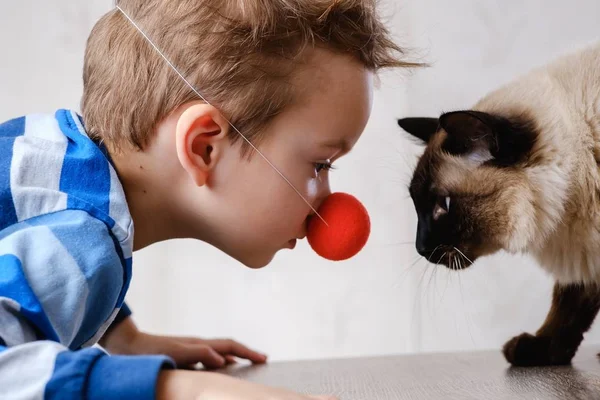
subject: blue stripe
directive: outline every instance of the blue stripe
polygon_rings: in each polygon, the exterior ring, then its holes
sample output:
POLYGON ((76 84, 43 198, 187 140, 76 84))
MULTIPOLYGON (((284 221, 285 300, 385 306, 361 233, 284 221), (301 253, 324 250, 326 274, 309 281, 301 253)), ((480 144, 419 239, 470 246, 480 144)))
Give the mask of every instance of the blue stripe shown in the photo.
POLYGON ((26 121, 25 117, 20 117, 5 122, 0 125, 0 137, 3 138, 9 137, 13 138, 24 135, 25 130, 26 121))
POLYGON ((52 376, 46 385, 43 399, 72 400, 87 398, 87 382, 94 364, 100 359, 107 355, 98 349, 91 348, 74 352, 66 351, 62 352, 57 355, 52 376))
POLYGON ((108 223, 106 219, 109 215, 110 203, 109 197, 110 191, 110 164, 102 152, 84 133, 79 131, 75 122, 72 118, 71 113, 65 110, 58 110, 55 115, 62 131, 69 139, 61 173, 60 190, 68 194, 67 208, 79 208, 81 201, 88 203, 105 215, 102 219, 108 223))
POLYGON ((126 303, 122 303, 121 307, 117 315, 111 325, 112 326, 116 326, 131 315, 131 311, 126 303))
POLYGON ((17 222, 17 216, 12 197, 10 186, 10 174, 15 138, 24 134, 25 128, 25 117, 13 119, 0 125, 0 230, 17 222))
POLYGON ((55 400, 87 399, 91 400, 102 399, 120 399, 143 400, 156 398, 156 385, 159 373, 164 369, 175 369, 175 364, 172 359, 162 355, 139 356, 109 356, 98 349, 92 348, 73 352, 62 352, 57 355, 53 373, 45 388, 44 399, 55 400))
POLYGON ((172 359, 161 355, 133 356, 106 356, 98 359, 89 375, 87 395, 86 399, 91 400, 119 399, 140 400, 147 400, 157 398, 156 390, 158 377, 163 369, 175 369, 175 364, 172 359))
POLYGON ((28 283, 22 269, 21 261, 13 255, 2 255, 0 258, 0 296, 12 299, 19 303, 21 308, 20 313, 31 322, 44 337, 51 340, 58 341, 58 337, 34 293, 28 283))
MULTIPOLYGON (((113 168, 116 170, 114 162, 108 150, 108 149, 102 142, 98 141, 93 141, 96 146, 98 147, 101 152, 106 158, 113 168)), ((85 130, 86 130, 84 121, 82 117, 82 116, 77 114, 77 117, 80 124, 83 128, 85 130)))
POLYGON ((62 212, 60 217, 55 213, 54 224, 49 226, 54 235, 61 243, 74 259, 85 277, 89 295, 85 307, 85 316, 78 333, 69 347, 73 349, 79 348, 88 340, 93 337, 100 327, 112 314, 122 293, 125 261, 119 256, 120 246, 113 240, 114 236, 104 223, 80 212, 62 212))
MULTIPOLYGON (((126 306, 124 302, 126 294, 128 291, 132 276, 132 257, 125 259, 124 280, 124 284, 120 295, 118 301, 118 306, 121 307, 124 305, 126 306)), ((128 313, 131 313, 130 309, 128 313)))
POLYGON ((125 297, 129 287, 132 275, 132 258, 130 257, 126 259, 124 257, 123 250, 115 236, 111 235, 113 239, 114 245, 119 258, 123 261, 122 265, 123 269, 123 286, 120 293, 117 303, 116 307, 119 308, 123 305, 125 297))
POLYGON ((116 223, 112 217, 90 204, 86 201, 70 196, 68 202, 69 200, 69 208, 75 210, 83 210, 89 213, 93 217, 97 219, 106 223, 110 230, 112 229, 116 223))

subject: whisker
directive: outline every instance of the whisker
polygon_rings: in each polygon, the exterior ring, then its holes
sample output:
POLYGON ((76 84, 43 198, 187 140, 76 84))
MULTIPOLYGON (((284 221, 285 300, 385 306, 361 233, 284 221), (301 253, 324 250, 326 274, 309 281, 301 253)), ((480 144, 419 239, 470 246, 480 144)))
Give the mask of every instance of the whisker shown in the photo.
POLYGON ((396 288, 399 283, 405 278, 408 273, 412 271, 413 267, 418 264, 419 261, 424 260, 426 259, 420 255, 416 257, 416 258, 408 267, 404 268, 404 269, 400 275, 396 279, 392 285, 392 288, 396 288))
POLYGON ((444 290, 442 294, 442 301, 444 297, 448 287, 449 282, 451 275, 451 274, 448 270, 446 273, 446 284, 444 290))
MULTIPOLYGON (((430 264, 431 262, 431 260, 430 260, 434 253, 438 250, 441 245, 441 244, 437 246, 436 246, 432 252, 431 253, 427 260, 430 264)), ((439 262, 441 259, 441 258, 439 259, 437 264, 439 264, 439 262)))
POLYGON ((414 240, 413 242, 399 242, 385 243, 380 246, 384 246, 387 247, 390 246, 409 245, 413 245, 415 244, 414 240))
POLYGON ((436 295, 440 293, 438 293, 438 288, 439 286, 437 282, 437 275, 439 275, 439 271, 443 269, 439 267, 435 270, 434 284, 435 292, 436 295))
MULTIPOLYGON (((413 308, 411 325, 415 325, 415 318, 417 318, 417 306, 419 306, 422 301, 421 300, 422 294, 421 287, 423 279, 428 269, 429 265, 427 265, 425 269, 424 269, 418 284, 416 293, 417 292, 418 296, 415 296, 415 301, 413 305, 413 308)), ((421 316, 418 317, 421 318, 421 316)))
POLYGON ((444 258, 447 254, 447 252, 444 252, 440 258, 438 260, 437 264, 439 264, 443 257, 444 258))
POLYGON ((406 268, 409 269, 416 265, 420 260, 424 260, 424 257, 423 257, 419 255, 415 261, 413 261, 409 267, 406 268))
POLYGON ((434 268, 432 273, 429 279, 428 283, 428 287, 432 286, 431 285, 431 282, 435 273, 437 270, 438 269, 439 269, 437 265, 436 265, 432 268, 434 268))
POLYGON ((475 341, 470 328, 470 321, 468 317, 468 313, 466 309, 466 305, 465 305, 462 287, 462 281, 460 275, 462 274, 460 273, 457 274, 459 281, 459 288, 461 299, 463 306, 463 310, 465 310, 464 314, 467 325, 467 329, 469 333, 469 335, 473 344, 475 344, 475 341))
POLYGON ((472 261, 459 249, 453 246, 454 249, 468 261, 470 262, 470 265, 474 264, 473 263, 473 261, 472 261))
MULTIPOLYGON (((446 256, 447 252, 444 252, 440 257, 437 262, 438 265, 442 259, 446 256)), ((448 282, 448 276, 447 274, 446 288, 447 288, 448 282)), ((442 295, 442 300, 445 293, 445 289, 444 292, 442 295)))

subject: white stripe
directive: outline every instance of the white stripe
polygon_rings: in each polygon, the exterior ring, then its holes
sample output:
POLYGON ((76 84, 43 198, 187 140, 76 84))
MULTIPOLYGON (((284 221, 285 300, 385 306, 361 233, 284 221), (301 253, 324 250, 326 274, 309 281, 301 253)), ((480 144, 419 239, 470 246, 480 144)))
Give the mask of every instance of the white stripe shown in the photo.
POLYGON ((84 348, 89 347, 96 345, 97 343, 102 337, 106 331, 110 326, 118 314, 121 309, 115 309, 108 319, 104 323, 98 330, 93 337, 86 342, 80 347, 84 348))
POLYGON ((10 400, 22 399, 32 400, 43 399, 47 383, 51 378, 54 371, 57 355, 67 349, 57 343, 48 341, 38 341, 6 349, 0 355, 0 399, 12 399, 10 400))
POLYGON ((47 226, 34 226, 15 232, 0 241, 0 254, 14 254, 21 262, 24 273, 29 285, 35 294, 51 324, 54 328, 62 344, 70 345, 77 334, 84 317, 86 304, 89 293, 85 276, 71 255, 47 226))
POLYGON ((55 116, 51 114, 31 114, 26 116, 25 130, 24 135, 30 137, 34 137, 57 143, 62 143, 66 145, 69 141, 62 131, 55 116))
POLYGON ((67 138, 62 134, 55 118, 41 115, 26 116, 26 126, 24 136, 17 137, 14 144, 10 179, 11 191, 18 221, 22 221, 43 214, 64 210, 67 205, 67 195, 60 192, 60 180, 64 156, 67 148, 67 138))
POLYGON ((30 324, 23 320, 21 315, 19 315, 21 306, 14 300, 4 297, 0 297, 0 336, 5 342, 7 347, 13 346, 36 340, 37 338, 35 333, 30 324))
POLYGON ((128 234, 126 239, 120 242, 121 247, 123 252, 123 257, 126 259, 132 258, 133 254, 133 252, 134 226, 133 221, 130 221, 128 228, 128 234))
POLYGON ((110 175, 109 210, 109 216, 115 221, 115 225, 112 230, 115 236, 122 246, 125 258, 130 258, 132 253, 131 244, 133 236, 133 226, 131 217, 122 185, 114 168, 109 164, 110 175))
POLYGON ((75 124, 79 132, 80 133, 85 136, 87 137, 88 136, 87 133, 82 125, 76 112, 72 110, 69 110, 71 117, 75 124))
MULTIPOLYGON (((109 216, 115 221, 115 225, 112 230, 113 233, 123 248, 125 258, 130 258, 132 255, 133 227, 132 220, 126 200, 124 190, 116 172, 109 162, 110 183, 109 202, 109 216)), ((88 136, 75 111, 70 110, 71 118, 75 123, 78 130, 83 136, 88 136)))

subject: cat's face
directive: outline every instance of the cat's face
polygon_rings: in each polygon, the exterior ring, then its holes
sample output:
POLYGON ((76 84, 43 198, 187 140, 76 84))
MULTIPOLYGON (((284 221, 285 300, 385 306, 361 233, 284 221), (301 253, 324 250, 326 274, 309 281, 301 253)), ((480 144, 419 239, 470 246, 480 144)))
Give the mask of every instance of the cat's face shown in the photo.
POLYGON ((523 172, 532 157, 532 151, 537 135, 530 119, 523 115, 507 118, 474 111, 461 111, 444 114, 439 118, 408 118, 397 121, 402 128, 428 145, 419 160, 410 184, 409 190, 418 216, 418 225, 416 237, 416 250, 432 263, 442 264, 453 269, 463 269, 480 257, 508 247, 513 237, 526 231, 524 214, 535 212, 530 209, 531 202, 526 197, 529 192, 523 172))

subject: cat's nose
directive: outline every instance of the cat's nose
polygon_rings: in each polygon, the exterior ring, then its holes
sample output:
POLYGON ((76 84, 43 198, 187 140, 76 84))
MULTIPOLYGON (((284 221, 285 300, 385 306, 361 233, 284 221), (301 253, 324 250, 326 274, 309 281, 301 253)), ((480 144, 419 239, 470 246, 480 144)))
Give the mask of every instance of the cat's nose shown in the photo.
POLYGON ((427 257, 429 256, 431 252, 429 251, 427 247, 421 244, 417 244, 416 249, 419 255, 424 256, 422 257, 427 257))
POLYGON ((416 244, 415 242, 417 252, 422 256, 426 256, 428 248, 427 244, 428 240, 427 241, 428 235, 428 228, 427 224, 423 221, 419 220, 418 225, 417 231, 416 244))

